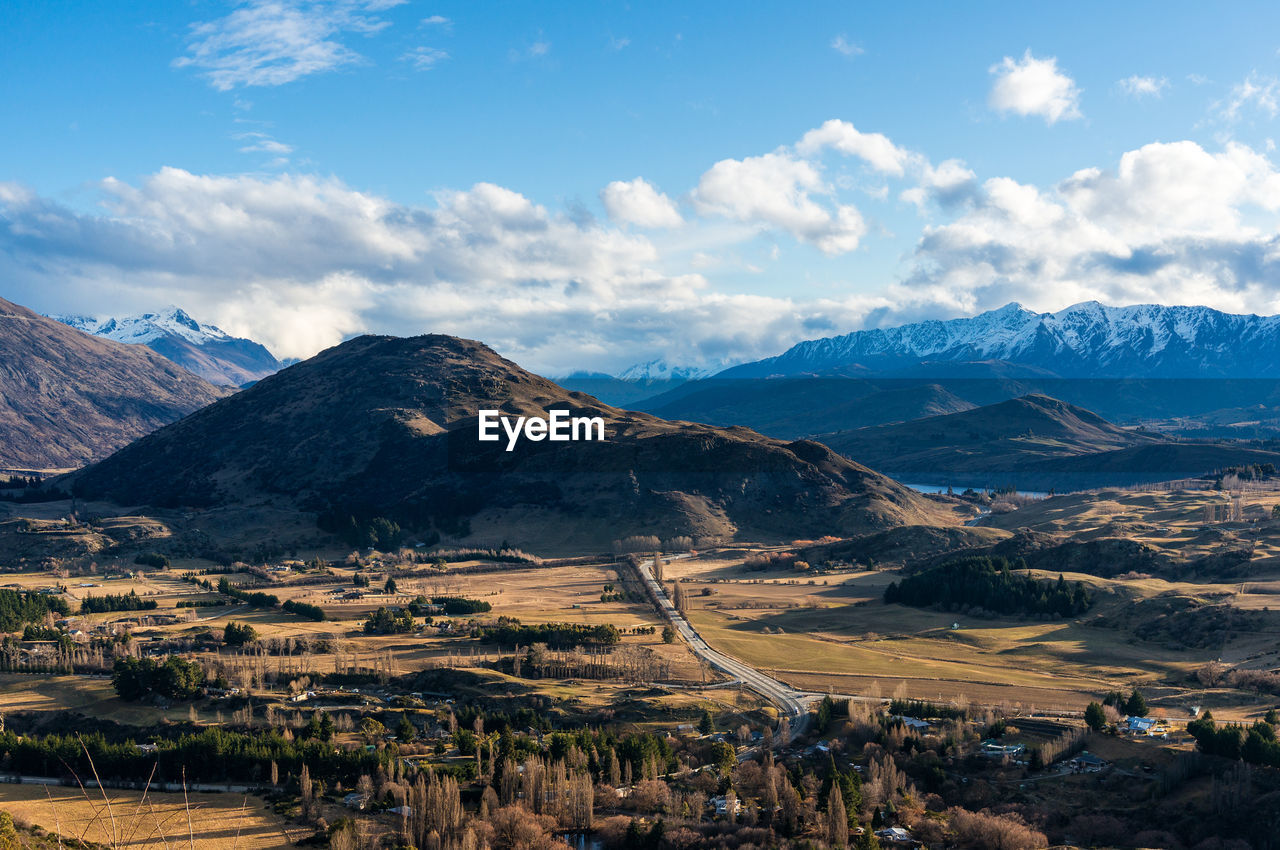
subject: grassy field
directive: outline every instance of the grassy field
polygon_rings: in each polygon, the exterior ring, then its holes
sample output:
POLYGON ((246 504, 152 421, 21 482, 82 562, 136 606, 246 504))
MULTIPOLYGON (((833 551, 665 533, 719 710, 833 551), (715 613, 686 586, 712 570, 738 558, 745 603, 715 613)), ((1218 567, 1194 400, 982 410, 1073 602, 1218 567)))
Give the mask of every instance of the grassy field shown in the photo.
MULTIPOLYGON (((1085 620, 989 619, 883 604, 880 598, 895 572, 856 572, 810 577, 789 571, 746 572, 739 561, 711 558, 676 561, 667 566, 667 575, 684 577, 691 601, 690 620, 713 646, 803 689, 851 694, 946 699, 1078 710, 1108 691, 1140 687, 1175 716, 1186 706, 1211 700, 1230 717, 1256 714, 1257 700, 1237 694, 1211 694, 1171 686, 1220 652, 1178 650, 1136 640, 1125 630, 1089 626, 1085 620)), ((1251 583, 1242 598, 1239 585, 1207 585, 1158 579, 1110 580, 1070 573, 1066 579, 1092 585, 1100 600, 1091 615, 1164 594, 1219 600, 1248 598, 1248 607, 1264 608, 1273 588, 1268 582, 1251 583)), ((1221 655, 1265 664, 1275 650, 1274 634, 1244 634, 1221 655)))
POLYGON ((188 809, 182 794, 140 792, 106 789, 110 812, 97 788, 83 792, 77 788, 0 784, 0 808, 17 819, 63 835, 124 848, 188 847, 197 850, 265 850, 292 846, 293 841, 305 837, 296 827, 292 836, 287 835, 284 822, 265 808, 262 799, 240 795, 193 793, 189 795, 189 812, 195 840, 189 842, 188 809))

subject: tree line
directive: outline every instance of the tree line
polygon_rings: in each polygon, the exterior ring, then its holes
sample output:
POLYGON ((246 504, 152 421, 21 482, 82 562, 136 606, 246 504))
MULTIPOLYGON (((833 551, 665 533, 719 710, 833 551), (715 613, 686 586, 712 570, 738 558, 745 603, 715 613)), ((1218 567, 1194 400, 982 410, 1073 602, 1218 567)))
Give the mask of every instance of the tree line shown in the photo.
POLYGON ((66 617, 70 614, 70 607, 66 600, 58 596, 6 589, 0 589, 0 631, 18 631, 24 624, 43 622, 50 613, 66 617))
MULTIPOLYGON (((1280 740, 1278 742, 1274 722, 1259 721, 1247 728, 1239 724, 1229 724, 1219 727, 1210 712, 1206 711, 1203 716, 1189 723, 1186 730, 1196 739, 1198 749, 1206 754, 1273 767, 1280 767, 1280 740)), ((1275 721, 1275 711, 1268 716, 1275 721)))
POLYGON ((1014 563, 1003 557, 973 556, 951 561, 892 583, 885 590, 883 601, 917 607, 939 606, 950 611, 967 606, 1004 615, 1044 615, 1067 617, 1081 614, 1092 605, 1092 597, 1081 581, 1070 586, 1060 574, 1056 582, 1032 578, 1022 558, 1014 563))
POLYGON ((592 625, 565 623, 552 623, 524 625, 511 618, 500 618, 497 624, 480 627, 478 637, 485 642, 507 645, 543 643, 554 649, 562 649, 584 644, 593 644, 610 646, 618 644, 621 639, 621 633, 617 627, 611 624, 592 625))
POLYGON ((128 594, 107 594, 100 596, 86 595, 81 602, 80 609, 81 614, 128 611, 154 610, 159 606, 155 600, 140 598, 135 591, 131 590, 128 594))

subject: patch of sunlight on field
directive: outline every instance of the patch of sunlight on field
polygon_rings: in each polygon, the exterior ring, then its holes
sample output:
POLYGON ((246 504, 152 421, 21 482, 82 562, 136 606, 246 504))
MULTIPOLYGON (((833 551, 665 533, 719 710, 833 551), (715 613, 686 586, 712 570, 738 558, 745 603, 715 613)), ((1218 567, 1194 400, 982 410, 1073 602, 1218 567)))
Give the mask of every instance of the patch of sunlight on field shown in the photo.
POLYGON ((195 840, 189 840, 188 811, 181 793, 148 793, 144 801, 142 792, 107 789, 106 794, 112 805, 109 813, 99 790, 89 789, 87 795, 76 788, 0 784, 0 810, 9 811, 14 817, 66 836, 123 848, 193 847, 197 850, 262 850, 292 846, 282 820, 267 810, 260 798, 233 794, 210 794, 194 793, 189 795, 191 832, 195 840))

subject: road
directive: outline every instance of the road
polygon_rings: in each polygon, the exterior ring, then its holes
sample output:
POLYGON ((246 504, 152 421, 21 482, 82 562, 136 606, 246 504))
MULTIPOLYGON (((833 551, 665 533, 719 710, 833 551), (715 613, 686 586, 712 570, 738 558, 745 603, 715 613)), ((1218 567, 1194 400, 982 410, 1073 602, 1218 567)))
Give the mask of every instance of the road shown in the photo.
POLYGON ((683 615, 675 609, 662 584, 655 579, 649 563, 642 561, 639 568, 642 577, 661 605, 663 613, 696 655, 714 668, 730 675, 777 707, 781 716, 788 718, 789 730, 788 740, 779 742, 785 745, 802 732, 809 719, 806 702, 815 698, 813 695, 798 691, 754 668, 712 648, 697 632, 683 615))

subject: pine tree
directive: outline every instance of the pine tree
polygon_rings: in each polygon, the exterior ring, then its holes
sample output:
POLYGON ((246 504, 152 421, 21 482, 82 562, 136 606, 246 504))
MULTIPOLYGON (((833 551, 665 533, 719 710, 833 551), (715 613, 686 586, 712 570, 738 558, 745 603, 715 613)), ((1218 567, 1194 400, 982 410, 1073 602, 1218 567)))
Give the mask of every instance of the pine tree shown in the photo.
POLYGON ((1134 688, 1125 703, 1124 707, 1124 711, 1128 716, 1142 717, 1146 717, 1148 712, 1148 706, 1141 692, 1134 688))
POLYGON ((1084 718, 1087 725, 1094 731, 1100 731, 1106 724, 1106 719, 1103 707, 1100 703, 1094 702, 1090 702, 1085 711, 1084 718))

